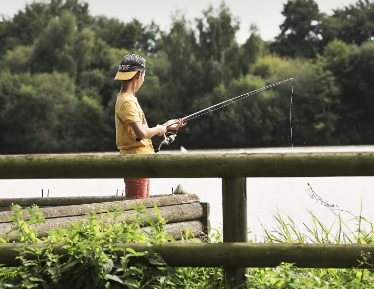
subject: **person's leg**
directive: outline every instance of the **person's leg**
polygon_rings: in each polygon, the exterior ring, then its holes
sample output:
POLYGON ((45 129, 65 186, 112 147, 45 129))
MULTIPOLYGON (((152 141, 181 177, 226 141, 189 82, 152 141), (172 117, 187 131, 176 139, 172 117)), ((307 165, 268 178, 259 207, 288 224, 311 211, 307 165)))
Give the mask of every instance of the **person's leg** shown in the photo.
POLYGON ((146 198, 149 198, 150 186, 150 179, 143 179, 146 180, 147 188, 146 198))
POLYGON ((149 194, 149 179, 124 179, 125 184, 126 186, 125 191, 126 199, 128 200, 137 199, 148 198, 149 194))

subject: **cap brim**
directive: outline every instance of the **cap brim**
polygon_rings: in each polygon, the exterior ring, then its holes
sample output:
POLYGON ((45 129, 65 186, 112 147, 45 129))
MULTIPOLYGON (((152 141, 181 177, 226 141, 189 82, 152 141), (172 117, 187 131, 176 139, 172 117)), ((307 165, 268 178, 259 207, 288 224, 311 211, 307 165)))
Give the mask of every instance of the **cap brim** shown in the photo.
POLYGON ((115 76, 114 80, 128 80, 134 77, 135 75, 138 71, 131 71, 129 72, 117 72, 116 76, 115 76))

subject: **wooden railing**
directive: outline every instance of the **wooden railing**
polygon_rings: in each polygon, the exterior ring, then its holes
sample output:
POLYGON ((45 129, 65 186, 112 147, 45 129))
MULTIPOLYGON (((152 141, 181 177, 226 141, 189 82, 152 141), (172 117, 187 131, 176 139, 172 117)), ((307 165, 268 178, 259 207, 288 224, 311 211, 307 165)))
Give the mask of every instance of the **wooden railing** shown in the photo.
MULTIPOLYGON (((234 285, 245 281, 245 267, 277 266, 282 261, 296 264, 300 267, 335 267, 346 268, 357 266, 362 252, 374 253, 374 245, 349 245, 267 244, 247 244, 247 202, 246 177, 320 177, 343 176, 374 176, 374 154, 370 152, 346 153, 285 153, 263 154, 197 154, 149 155, 79 154, 49 155, 8 155, 0 156, 0 179, 83 178, 222 178, 223 222, 223 244, 169 244, 160 246, 158 250, 169 265, 176 266, 205 266, 205 260, 210 260, 209 266, 217 266, 226 265, 226 280, 236 277, 234 285), (194 261, 186 265, 181 257, 172 262, 166 252, 171 252, 176 256, 185 254, 191 250, 197 252, 206 253, 205 257, 188 253, 194 261)), ((5 244, 3 248, 12 248, 13 244, 5 244)), ((4 251, 1 246, 1 257, 4 251)))

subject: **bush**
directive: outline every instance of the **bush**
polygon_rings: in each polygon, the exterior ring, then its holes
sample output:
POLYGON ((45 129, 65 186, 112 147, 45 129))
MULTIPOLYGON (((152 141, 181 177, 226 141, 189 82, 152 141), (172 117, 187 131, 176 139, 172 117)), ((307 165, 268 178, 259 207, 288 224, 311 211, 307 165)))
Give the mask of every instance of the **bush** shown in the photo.
MULTIPOLYGON (((22 262, 22 266, 9 268, 4 267, 0 269, 0 288, 132 288, 229 288, 225 282, 223 268, 178 268, 168 267, 159 255, 152 252, 152 246, 158 244, 175 240, 170 236, 166 235, 163 226, 166 223, 155 206, 159 221, 155 223, 148 219, 152 227, 151 233, 145 234, 140 229, 143 222, 141 216, 147 214, 144 207, 133 206, 137 213, 136 217, 129 219, 132 223, 127 223, 117 217, 123 212, 118 206, 100 214, 90 213, 86 220, 69 224, 70 230, 59 228, 50 231, 48 237, 38 239, 37 225, 45 221, 37 205, 27 209, 31 216, 30 220, 25 221, 20 206, 12 206, 14 227, 8 234, 15 230, 20 235, 18 242, 25 243, 25 248, 21 250, 18 259, 22 262), (145 252, 137 252, 127 247, 125 254, 119 254, 122 249, 115 246, 114 243, 146 243, 150 249, 145 252), (52 253, 52 243, 64 243, 70 257, 66 262, 59 256, 52 253), (44 243, 51 244, 47 250, 27 247, 27 243, 44 243), (133 264, 136 257, 148 258, 148 264, 133 264), (25 254, 31 254, 37 257, 30 261, 25 254)), ((373 270, 356 268, 350 269, 300 269, 291 264, 282 263, 277 268, 249 268, 248 281, 239 288, 372 288, 373 270)), ((369 233, 362 229, 362 222, 369 222, 361 216, 354 218, 358 223, 358 231, 345 234, 343 228, 348 228, 338 215, 338 234, 333 234, 331 227, 325 227, 311 212, 313 228, 306 227, 308 236, 300 232, 291 219, 278 213, 274 217, 278 223, 278 227, 272 231, 265 229, 265 243, 303 243, 309 241, 313 243, 374 243, 374 229, 371 223, 369 233)), ((222 242, 222 233, 214 229, 210 237, 213 242, 222 242)), ((372 261, 369 256, 365 256, 367 261, 372 261)), ((10 240, 0 239, 4 243, 10 240)), ((187 232, 185 238, 190 237, 187 232)))

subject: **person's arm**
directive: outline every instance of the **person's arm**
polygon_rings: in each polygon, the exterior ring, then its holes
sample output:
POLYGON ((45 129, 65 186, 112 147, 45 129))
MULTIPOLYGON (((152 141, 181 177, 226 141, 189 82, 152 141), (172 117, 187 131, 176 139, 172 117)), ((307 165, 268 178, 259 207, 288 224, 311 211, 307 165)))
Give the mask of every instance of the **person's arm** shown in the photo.
POLYGON ((145 139, 150 138, 155 135, 162 136, 167 131, 166 126, 160 125, 156 125, 158 126, 150 128, 146 127, 143 127, 142 123, 140 121, 138 122, 130 123, 130 125, 133 130, 135 134, 138 139, 145 139))
POLYGON ((183 127, 188 123, 183 123, 183 119, 173 119, 168 121, 164 124, 162 125, 167 127, 167 129, 172 130, 176 130, 181 127, 183 127), (171 123, 176 123, 173 125, 168 127, 169 124, 173 124, 171 123))
POLYGON ((167 127, 167 125, 175 122, 178 121, 178 120, 173 119, 175 120, 170 120, 164 124, 162 125, 158 125, 155 127, 151 128, 143 127, 143 125, 139 122, 130 123, 131 128, 132 128, 136 135, 138 139, 143 139, 150 138, 155 135, 161 136, 168 131, 167 130, 167 129, 174 130, 178 129, 179 127, 183 127, 188 123, 183 123, 183 119, 181 119, 180 118, 178 123, 174 125, 167 127))

